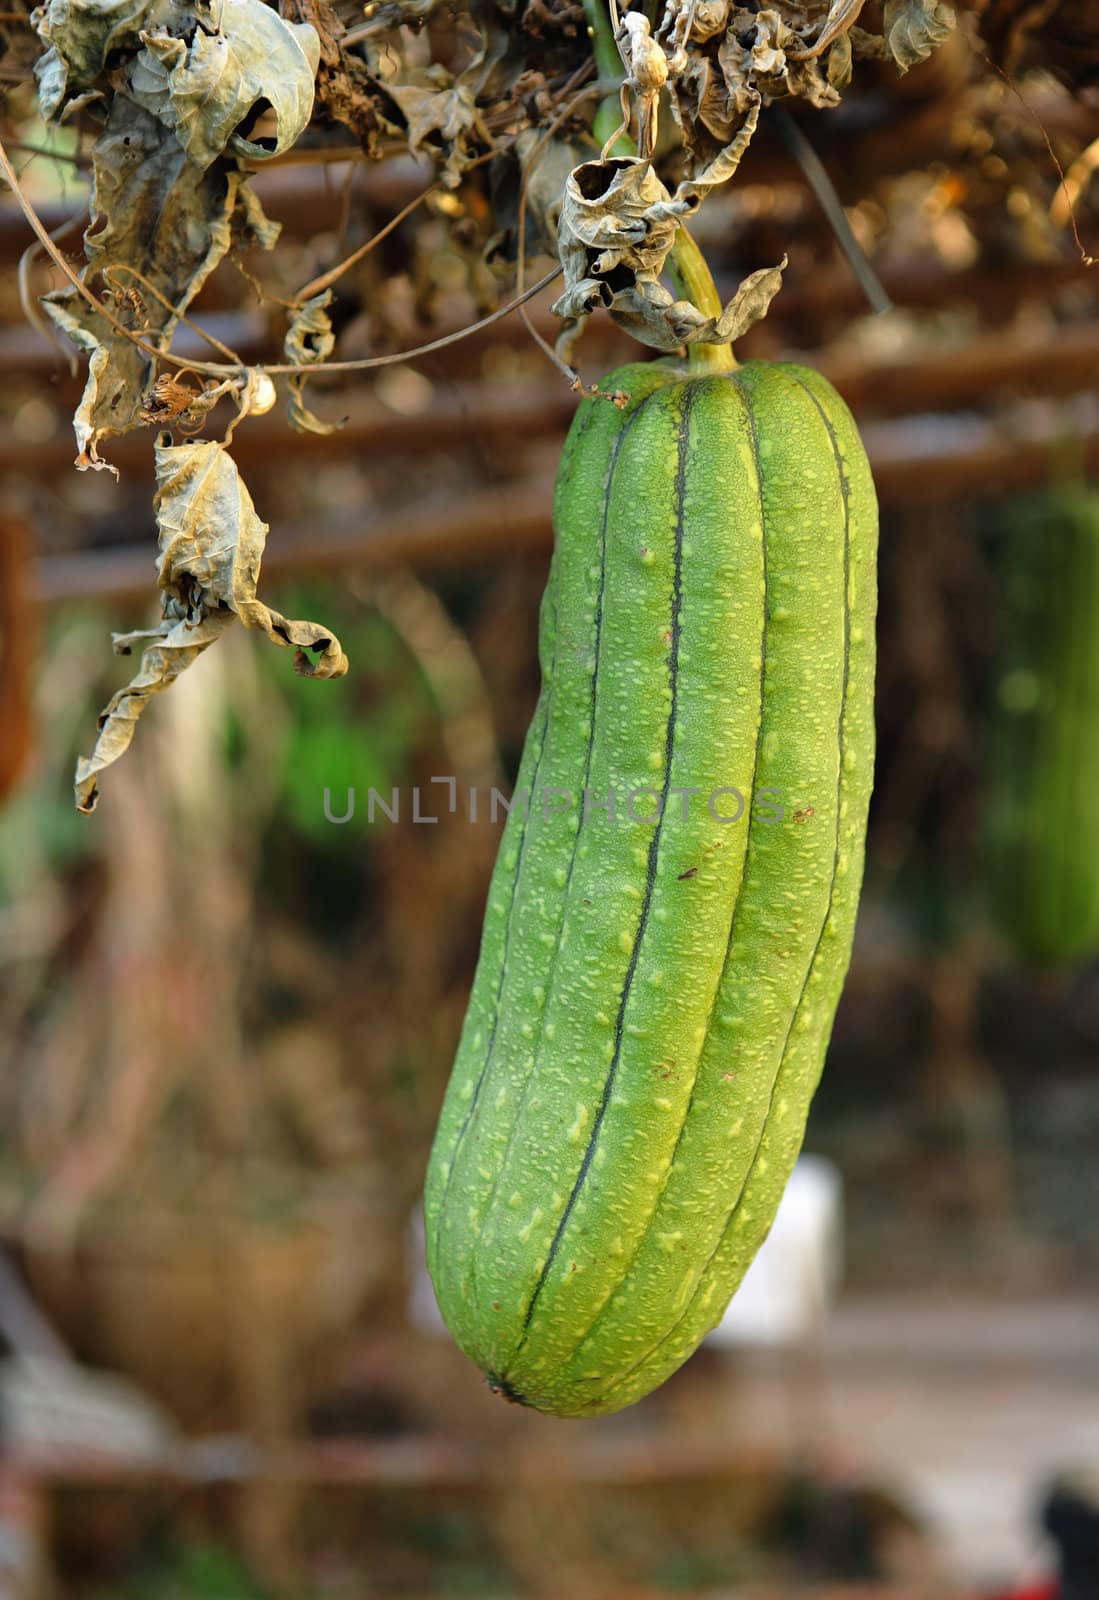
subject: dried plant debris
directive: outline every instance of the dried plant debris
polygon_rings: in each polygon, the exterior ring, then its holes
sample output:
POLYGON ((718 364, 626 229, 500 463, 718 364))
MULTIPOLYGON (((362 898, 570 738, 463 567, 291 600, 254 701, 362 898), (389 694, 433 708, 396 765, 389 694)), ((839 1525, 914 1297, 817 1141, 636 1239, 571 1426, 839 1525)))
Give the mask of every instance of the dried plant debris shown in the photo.
POLYGON ((343 39, 344 29, 336 12, 328 0, 287 0, 282 10, 292 20, 310 23, 316 32, 319 44, 319 63, 316 78, 316 97, 329 118, 352 132, 368 156, 378 157, 378 136, 381 124, 378 91, 364 60, 346 46, 343 39))
MULTIPOLYGON (((42 50, 33 64, 42 116, 75 122, 91 145, 92 191, 80 278, 44 296, 45 311, 88 358, 87 380, 75 417, 78 468, 116 470, 100 453, 104 441, 138 427, 174 427, 155 442, 162 618, 155 631, 115 639, 121 653, 145 646, 139 673, 104 711, 94 755, 78 766, 77 803, 85 811, 95 804, 98 774, 126 749, 147 699, 164 688, 236 618, 296 650, 298 671, 333 677, 347 668, 339 643, 316 624, 284 620, 257 600, 256 583, 266 533, 227 449, 237 422, 276 403, 272 377, 212 340, 218 360, 179 362, 171 340, 216 266, 249 246, 272 248, 278 235, 248 185, 251 168, 287 153, 307 130, 324 147, 333 124, 346 126, 368 156, 400 148, 429 162, 452 202, 463 223, 450 242, 495 305, 495 283, 486 263, 518 246, 519 190, 475 226, 465 200, 467 173, 494 155, 488 178, 500 188, 500 173, 523 173, 529 248, 557 246, 564 271, 559 349, 565 361, 588 315, 601 306, 642 343, 662 351, 735 339, 766 313, 786 263, 753 273, 717 315, 706 313, 661 283, 679 229, 710 189, 734 176, 767 101, 792 95, 824 109, 840 101, 858 57, 877 56, 906 71, 946 38, 955 16, 940 0, 883 0, 864 27, 864 0, 783 0, 758 8, 728 0, 604 0, 620 58, 623 121, 637 138, 637 157, 585 161, 582 129, 593 110, 591 38, 578 0, 252 0, 44 0, 30 18, 42 50), (660 106, 668 104, 682 137, 675 180, 655 167, 660 106), (224 396, 238 415, 220 442, 194 439, 224 396)), ((331 290, 302 301, 291 298, 284 348, 291 426, 317 435, 334 430, 304 402, 305 383, 335 355, 331 290)))
POLYGON ((196 7, 199 25, 185 42, 169 29, 142 31, 143 49, 134 60, 129 76, 128 93, 168 127, 194 163, 204 169, 226 150, 253 162, 269 159, 292 146, 310 121, 320 51, 317 34, 309 23, 289 24, 260 0, 214 0, 211 9, 196 7), (274 113, 275 136, 251 139, 245 133, 261 103, 274 113))
POLYGON ((258 162, 291 147, 310 120, 321 44, 310 23, 288 23, 261 0, 52 0, 35 13, 37 31, 49 47, 36 66, 40 109, 47 120, 56 117, 71 97, 96 89, 124 95, 157 116, 199 168, 205 168, 226 150, 258 162), (246 133, 259 107, 272 110, 276 126, 275 138, 256 141, 246 133))
POLYGON ((567 363, 585 317, 602 305, 641 342, 667 352, 693 342, 729 342, 762 317, 781 282, 781 266, 752 275, 719 317, 706 317, 688 302, 677 300, 659 282, 679 226, 697 207, 707 190, 732 178, 754 134, 763 101, 798 95, 820 109, 836 105, 851 75, 853 55, 890 55, 901 72, 928 54, 954 27, 953 12, 931 0, 886 0, 880 37, 853 28, 864 0, 834 0, 828 8, 785 5, 751 11, 723 0, 667 0, 655 33, 645 12, 626 11, 614 35, 623 64, 623 125, 635 132, 639 156, 581 163, 568 177, 560 217, 557 242, 567 284, 553 309, 566 321, 556 350, 567 363), (666 90, 683 138, 687 175, 670 194, 650 162, 657 143, 659 104, 666 90))
POLYGON ((154 503, 159 539, 158 583, 161 593, 162 621, 155 630, 112 636, 116 653, 126 654, 143 644, 142 668, 129 684, 113 696, 99 718, 99 732, 93 756, 78 761, 75 782, 76 805, 89 813, 97 802, 99 774, 124 754, 150 697, 163 691, 238 618, 246 627, 263 631, 272 642, 295 650, 295 671, 322 679, 342 676, 349 665, 337 638, 316 622, 288 620, 259 601, 256 591, 268 527, 259 517, 232 458, 219 442, 198 440, 175 444, 166 432, 155 440, 156 493, 154 503))
POLYGON ((820 110, 835 106, 851 78, 854 56, 887 56, 902 73, 941 44, 957 24, 951 7, 931 0, 885 0, 882 34, 873 34, 855 26, 864 0, 834 0, 829 7, 783 4, 756 10, 721 0, 668 0, 655 37, 666 53, 671 107, 694 165, 708 163, 735 135, 759 99, 802 98, 820 110))
POLYGON ((38 32, 49 45, 36 67, 42 113, 61 116, 76 97, 99 93, 107 110, 93 153, 93 183, 82 279, 108 307, 106 314, 73 287, 45 296, 46 312, 89 357, 88 381, 74 420, 80 469, 110 467, 99 455, 98 442, 144 423, 144 394, 155 379, 156 352, 167 349, 179 320, 214 268, 231 249, 257 243, 270 249, 280 230, 265 218, 237 159, 263 160, 291 144, 310 120, 319 43, 309 23, 288 24, 260 0, 213 0, 184 6, 175 0, 51 0, 34 15, 38 32), (270 141, 247 136, 256 110, 270 106, 277 131, 270 141))
POLYGON ((44 296, 44 309, 89 357, 89 376, 73 422, 78 446, 77 467, 116 470, 98 454, 98 442, 142 424, 143 397, 150 383, 156 350, 167 348, 180 318, 218 263, 232 248, 257 243, 270 249, 280 229, 266 219, 242 172, 233 165, 199 169, 172 140, 165 140, 162 125, 147 111, 119 95, 93 153, 92 223, 86 233, 83 280, 106 290, 106 303, 116 305, 116 326, 72 286, 44 296), (144 349, 130 335, 140 335, 144 349))
POLYGON ((567 364, 587 316, 602 306, 641 343, 669 352, 691 343, 727 343, 740 337, 764 315, 781 283, 782 266, 761 270, 746 279, 719 318, 708 317, 687 300, 677 300, 659 281, 681 220, 697 208, 704 188, 699 180, 682 183, 672 196, 646 159, 626 157, 581 164, 568 178, 559 224, 559 248, 567 286, 552 308, 566 323, 557 342, 557 355, 567 364))
POLYGON ((949 37, 956 24, 955 12, 949 5, 938 3, 934 0, 886 0, 884 7, 883 36, 886 52, 902 72, 924 60, 949 37))
POLYGON ((47 47, 34 66, 41 117, 52 121, 72 100, 107 86, 99 81, 104 77, 108 58, 116 52, 133 52, 139 47, 141 30, 151 6, 148 0, 100 0, 100 4, 69 0, 50 0, 32 14, 36 30, 47 47))
MULTIPOLYGON (((284 358, 289 363, 306 366, 326 361, 334 351, 335 339, 328 310, 333 298, 331 290, 326 290, 301 304, 294 314, 284 340, 284 358)), ((288 419, 295 430, 317 434, 332 434, 343 424, 325 422, 311 411, 304 403, 305 375, 289 377, 288 419)))
POLYGON ((503 28, 467 18, 463 41, 469 61, 458 73, 437 60, 422 66, 406 64, 387 39, 367 39, 366 48, 371 71, 399 114, 400 124, 392 123, 395 131, 402 131, 412 154, 425 153, 435 158, 440 177, 448 187, 457 188, 463 174, 480 155, 493 149, 494 141, 485 121, 481 103, 508 48, 508 34, 503 28))

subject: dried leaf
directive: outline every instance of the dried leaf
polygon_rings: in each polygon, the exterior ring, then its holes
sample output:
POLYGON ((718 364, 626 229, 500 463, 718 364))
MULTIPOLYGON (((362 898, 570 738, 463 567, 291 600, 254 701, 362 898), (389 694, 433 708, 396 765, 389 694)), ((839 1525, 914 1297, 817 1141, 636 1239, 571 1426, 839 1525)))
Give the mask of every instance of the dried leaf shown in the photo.
POLYGON ((726 73, 722 69, 719 57, 694 50, 689 56, 686 70, 672 85, 671 107, 693 165, 705 159, 706 154, 722 148, 731 138, 744 112, 730 92, 726 73))
POLYGON ((163 433, 154 444, 157 490, 154 500, 160 547, 158 575, 163 619, 157 629, 113 637, 116 652, 127 655, 138 643, 149 641, 137 676, 111 699, 99 720, 99 732, 93 756, 78 761, 75 780, 76 806, 89 813, 98 801, 98 774, 118 759, 131 744, 135 726, 151 697, 165 689, 238 618, 249 628, 262 630, 275 644, 295 649, 295 672, 325 678, 343 676, 349 664, 336 637, 315 622, 288 620, 257 599, 256 590, 268 527, 258 516, 233 460, 222 445, 205 439, 175 444, 163 433))
POLYGON ((335 341, 328 312, 333 297, 332 290, 328 289, 306 301, 296 310, 284 340, 284 357, 289 364, 306 365, 324 361, 333 353, 335 341))
POLYGON ((159 584, 172 603, 191 616, 202 616, 227 606, 249 627, 262 629, 274 643, 296 648, 295 671, 307 676, 336 677, 347 671, 347 661, 334 635, 310 622, 290 622, 257 600, 256 589, 268 527, 258 516, 229 451, 215 441, 197 440, 173 444, 166 433, 156 439, 154 455, 158 488, 154 500, 160 539, 159 584), (308 649, 316 659, 304 656, 308 649))
MULTIPOLYGON (((849 58, 845 33, 836 37, 829 54, 808 46, 793 25, 805 29, 812 18, 806 8, 790 5, 753 11, 716 0, 697 5, 683 64, 671 80, 671 105, 696 174, 712 167, 714 174, 735 164, 744 148, 725 154, 751 117, 758 114, 761 97, 799 96, 820 109, 839 104, 838 87, 846 81, 845 60, 849 58)), ((857 0, 837 0, 821 27, 822 40, 857 7, 857 0)))
MULTIPOLYGON (((119 95, 94 149, 91 216, 103 225, 86 231, 84 280, 115 292, 136 291, 142 311, 134 330, 155 347, 166 347, 182 314, 232 245, 255 242, 269 248, 278 236, 279 226, 268 222, 240 170, 198 170, 150 114, 119 95)), ((90 358, 84 394, 74 418, 79 469, 109 467, 98 455, 98 442, 140 425, 143 397, 150 384, 152 360, 71 287, 46 294, 41 302, 49 315, 90 358)))
POLYGON ((40 112, 45 120, 52 120, 73 93, 89 90, 103 73, 109 56, 128 47, 136 48, 141 30, 155 0, 49 0, 33 14, 34 27, 48 48, 35 64, 40 112))
POLYGON ((702 43, 724 32, 728 24, 729 8, 729 0, 697 0, 692 13, 688 12, 691 21, 689 40, 693 43, 702 43))
POLYGON ((719 343, 735 342, 766 315, 771 302, 782 286, 782 273, 787 264, 786 256, 777 267, 756 270, 743 281, 719 318, 706 325, 705 330, 687 335, 686 343, 702 340, 719 343))
POLYGON ((181 618, 155 632, 111 636, 117 654, 128 654, 141 639, 156 640, 144 652, 140 671, 125 688, 113 695, 98 720, 98 736, 92 757, 77 760, 74 787, 76 809, 90 815, 98 801, 98 779, 100 772, 118 760, 130 746, 137 722, 151 697, 165 690, 235 620, 229 611, 193 624, 181 618))
POLYGON ((429 18, 441 5, 442 0, 380 0, 371 14, 359 27, 360 36, 366 38, 386 33, 404 26, 417 27, 429 18))
POLYGON ((949 37, 956 25, 956 15, 951 6, 931 0, 884 0, 883 33, 886 49, 902 74, 926 58, 949 37))
POLYGON ((761 99, 753 88, 746 92, 747 110, 736 133, 713 157, 706 167, 694 176, 678 184, 674 202, 684 216, 696 208, 710 188, 726 182, 735 174, 756 130, 761 109, 761 99))
POLYGON ((77 348, 89 356, 88 372, 82 396, 72 419, 77 448, 76 470, 108 470, 118 479, 118 469, 98 455, 99 440, 138 425, 149 363, 137 347, 114 332, 104 318, 73 291, 57 291, 42 298, 45 309, 57 326, 67 334, 77 348))
POLYGON ((718 318, 708 317, 689 301, 677 300, 660 284, 644 279, 611 310, 615 320, 642 343, 669 353, 696 343, 725 344, 734 342, 765 315, 773 298, 781 286, 781 275, 786 263, 785 257, 779 267, 758 270, 744 281, 718 318))
POLYGON ((650 157, 655 146, 658 129, 658 101, 669 76, 669 60, 659 42, 651 37, 649 20, 641 11, 630 11, 624 16, 616 40, 625 73, 622 89, 624 112, 628 106, 627 95, 632 95, 637 131, 637 147, 641 156, 650 157))
POLYGON ((712 164, 736 139, 750 116, 757 115, 761 96, 756 88, 751 46, 754 30, 746 45, 738 36, 733 26, 711 33, 717 15, 711 12, 702 19, 706 38, 696 42, 693 29, 689 46, 684 51, 683 66, 670 77, 670 105, 688 153, 688 172, 696 177, 712 164))
POLYGON ((820 21, 819 29, 811 45, 804 45, 793 48, 787 47, 787 53, 790 59, 807 59, 820 56, 835 42, 844 38, 861 13, 866 0, 831 0, 826 14, 820 21))
POLYGON ((851 81, 853 68, 853 56, 851 40, 849 34, 844 34, 833 43, 827 55, 826 75, 828 83, 837 90, 847 87, 851 81))
POLYGON ((441 145, 448 152, 444 164, 455 184, 469 161, 466 150, 471 134, 488 144, 489 138, 480 117, 473 86, 460 80, 449 82, 445 69, 439 68, 436 76, 437 86, 426 84, 386 84, 386 91, 397 105, 406 124, 409 149, 416 154, 430 144, 441 145))
MULTIPOLYGON (((559 251, 565 275, 565 289, 551 309, 566 322, 557 342, 558 355, 567 363, 585 319, 601 305, 639 341, 667 352, 694 342, 728 343, 762 317, 781 282, 781 268, 767 269, 748 278, 719 318, 709 318, 688 301, 678 300, 659 281, 681 219, 696 209, 703 189, 722 179, 722 170, 708 171, 670 194, 647 161, 634 157, 584 163, 569 174, 559 222, 559 251)), ((747 126, 722 156, 734 166, 751 132, 747 126)))
POLYGON ((676 220, 669 210, 671 195, 648 161, 639 157, 623 157, 583 163, 568 176, 559 224, 559 245, 567 286, 558 303, 588 310, 613 303, 616 283, 625 275, 659 274, 676 235, 676 220))
POLYGON ((320 41, 311 23, 288 23, 261 0, 195 0, 194 13, 197 24, 184 39, 168 28, 149 27, 140 33, 144 47, 128 72, 128 93, 172 131, 192 161, 203 171, 226 150, 253 162, 266 160, 292 146, 309 122, 313 110, 314 82, 320 58, 320 41), (274 140, 251 141, 243 131, 262 102, 274 111, 277 131, 274 140))
POLYGON ((439 62, 406 70, 404 81, 396 81, 393 52, 368 40, 368 53, 371 70, 404 119, 409 150, 439 156, 440 175, 448 187, 456 187, 481 149, 491 148, 493 139, 482 118, 478 102, 493 71, 506 52, 509 38, 502 28, 478 25, 473 37, 473 54, 468 64, 456 77, 439 62))
POLYGON ((526 185, 524 242, 527 257, 543 254, 554 255, 564 193, 569 174, 584 157, 584 150, 564 139, 544 140, 535 129, 526 129, 516 138, 514 150, 515 161, 496 162, 491 170, 492 182, 490 201, 498 229, 486 248, 486 259, 491 260, 497 255, 512 262, 517 257, 519 224, 518 209, 521 186, 526 185))
MULTIPOLYGON (((287 362, 304 366, 326 361, 333 351, 335 339, 327 309, 333 298, 331 290, 326 290, 298 307, 284 339, 284 357, 287 362)), ((304 402, 304 387, 307 380, 305 374, 289 378, 288 418, 292 426, 300 431, 323 435, 334 433, 345 424, 343 420, 333 423, 325 422, 309 409, 304 402)))
POLYGON ((334 121, 350 129, 369 156, 378 156, 377 139, 380 128, 380 119, 377 90, 364 62, 343 43, 344 28, 333 6, 326 0, 286 0, 284 10, 289 20, 311 22, 318 35, 320 59, 316 80, 316 95, 334 121))

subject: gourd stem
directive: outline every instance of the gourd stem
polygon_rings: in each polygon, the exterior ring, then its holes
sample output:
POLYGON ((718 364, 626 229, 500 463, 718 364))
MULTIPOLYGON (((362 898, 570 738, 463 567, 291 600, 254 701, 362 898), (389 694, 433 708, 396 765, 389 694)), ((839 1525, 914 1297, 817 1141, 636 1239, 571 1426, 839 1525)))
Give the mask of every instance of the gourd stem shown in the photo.
MULTIPOLYGON (((705 257, 686 226, 680 222, 666 267, 677 293, 694 304, 704 315, 716 317, 721 314, 722 304, 705 257)), ((583 0, 593 54, 600 78, 613 81, 622 77, 622 64, 612 30, 606 0, 583 0)), ((691 368, 727 372, 737 365, 730 345, 693 343, 688 346, 688 363, 691 368)), ((621 108, 617 96, 610 96, 598 106, 593 123, 593 133, 601 148, 622 124, 621 108)), ((621 132, 607 154, 614 156, 636 155, 636 146, 627 133, 621 132)))
MULTIPOLYGON (((686 227, 681 224, 667 264, 668 273, 681 297, 691 301, 704 315, 716 318, 722 314, 722 303, 707 262, 699 246, 686 227)), ((698 342, 687 345, 689 367, 714 371, 730 371, 738 366, 730 344, 708 344, 698 342)))

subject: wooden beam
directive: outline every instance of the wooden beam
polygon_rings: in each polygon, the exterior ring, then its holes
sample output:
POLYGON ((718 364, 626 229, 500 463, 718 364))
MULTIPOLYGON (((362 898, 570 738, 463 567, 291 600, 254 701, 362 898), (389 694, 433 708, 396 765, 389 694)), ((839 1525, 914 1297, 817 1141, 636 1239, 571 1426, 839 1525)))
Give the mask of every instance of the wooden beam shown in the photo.
MULTIPOLYGON (((437 374, 430 404, 422 411, 404 415, 386 404, 367 382, 331 391, 315 385, 313 401, 321 415, 348 419, 339 432, 324 436, 296 433, 288 428, 281 408, 239 426, 232 451, 243 469, 261 468, 275 459, 327 459, 352 454, 361 459, 459 447, 503 444, 510 454, 540 437, 562 437, 575 408, 575 395, 548 368, 542 380, 472 380, 437 374)), ((1062 396, 1093 388, 1099 367, 1099 322, 1069 324, 1018 340, 983 333, 959 346, 946 346, 900 360, 880 362, 824 351, 810 359, 837 388, 862 422, 878 417, 951 410, 1032 395, 1062 396)), ((47 440, 23 441, 0 427, 0 472, 6 463, 17 464, 20 472, 62 472, 72 463, 74 448, 68 422, 47 440)), ((148 468, 152 435, 144 429, 105 443, 102 453, 122 469, 148 468)), ((608 319, 596 319, 605 353, 618 334, 608 319)))
MULTIPOLYGON (((475 562, 490 563, 533 556, 544 560, 551 543, 552 474, 543 472, 457 497, 383 510, 369 520, 303 528, 276 528, 270 538, 262 569, 266 581, 305 572, 404 565, 432 569, 475 562)), ((863 431, 882 506, 934 508, 961 499, 995 498, 1045 482, 1064 449, 1064 421, 1033 415, 1022 407, 999 418, 924 416, 866 423, 863 431)), ((43 605, 79 599, 137 599, 153 595, 155 550, 150 542, 53 556, 39 562, 35 594, 43 605)), ((1087 471, 1099 471, 1099 415, 1093 407, 1074 433, 1074 444, 1087 471)))

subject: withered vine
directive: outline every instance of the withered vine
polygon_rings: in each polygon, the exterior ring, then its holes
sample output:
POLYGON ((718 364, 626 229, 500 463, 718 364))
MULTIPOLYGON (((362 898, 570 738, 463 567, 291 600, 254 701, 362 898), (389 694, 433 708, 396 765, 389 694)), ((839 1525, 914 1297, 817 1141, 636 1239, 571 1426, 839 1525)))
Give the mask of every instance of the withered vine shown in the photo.
POLYGON ((710 190, 732 178, 768 102, 794 97, 819 108, 837 105, 861 58, 883 58, 903 73, 944 41, 956 24, 951 7, 936 0, 884 0, 864 27, 864 0, 805 0, 756 10, 723 0, 647 0, 625 9, 603 0, 278 0, 51 0, 3 30, 15 81, 30 68, 42 121, 75 126, 92 171, 82 264, 75 268, 36 215, 3 144, 0 167, 38 235, 33 251, 47 256, 64 280, 26 310, 49 319, 86 361, 86 382, 74 419, 78 469, 117 471, 102 449, 121 433, 152 428, 161 620, 153 631, 113 636, 119 654, 143 648, 139 672, 102 712, 94 754, 77 765, 76 802, 86 812, 96 805, 99 774, 127 749, 142 709, 237 619, 295 651, 295 670, 323 678, 343 674, 348 662, 337 639, 320 624, 285 619, 256 596, 267 530, 229 452, 234 428, 271 409, 282 387, 292 429, 330 431, 305 402, 309 377, 408 360, 417 350, 341 361, 334 314, 340 279, 427 199, 461 195, 482 166, 491 172, 490 195, 515 187, 519 203, 490 210, 476 247, 501 285, 517 256, 519 281, 478 324, 419 348, 430 351, 506 314, 563 273, 556 361, 576 385, 572 350, 588 315, 602 307, 644 345, 721 363, 730 343, 763 314, 780 285, 782 264, 751 274, 724 307, 685 225, 710 190), (431 169, 424 191, 364 244, 311 277, 284 305, 283 361, 252 365, 193 321, 188 309, 216 269, 253 249, 276 250, 281 226, 265 214, 250 180, 266 164, 351 154, 376 162, 398 154, 417 156, 431 169), (203 335, 210 358, 177 355, 172 340, 182 325, 203 335), (234 417, 219 437, 199 437, 220 401, 231 403, 234 417), (559 261, 524 286, 526 251, 559 261))

